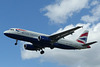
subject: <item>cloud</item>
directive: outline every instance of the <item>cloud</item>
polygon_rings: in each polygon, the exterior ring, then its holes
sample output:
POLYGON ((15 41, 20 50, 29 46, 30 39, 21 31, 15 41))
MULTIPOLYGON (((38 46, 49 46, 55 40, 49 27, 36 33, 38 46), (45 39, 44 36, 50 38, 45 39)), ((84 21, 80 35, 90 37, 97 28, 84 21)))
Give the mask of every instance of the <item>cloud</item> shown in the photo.
POLYGON ((82 27, 82 25, 85 27, 82 29, 80 29, 76 31, 73 35, 65 37, 66 39, 73 40, 75 41, 84 30, 87 29, 89 30, 89 33, 88 42, 95 41, 95 40, 99 42, 96 44, 91 45, 92 48, 91 49, 75 50, 68 50, 56 49, 50 50, 49 48, 45 49, 45 53, 44 55, 40 55, 37 51, 37 53, 35 52, 31 52, 23 50, 21 50, 21 52, 22 58, 26 59, 39 58, 40 58, 40 62, 46 62, 48 61, 56 63, 62 65, 70 66, 75 67, 100 67, 100 52, 99 54, 100 48, 100 44, 99 46, 100 40, 100 36, 99 38, 100 33, 99 28, 100 30, 100 23, 97 24, 90 27, 91 24, 87 23, 89 24, 80 24, 79 23, 76 25, 69 25, 64 28, 65 29, 60 29, 59 33, 61 31, 67 30, 66 29, 75 27, 81 25, 82 27))
POLYGON ((21 53, 22 59, 28 59, 35 58, 39 58, 40 56, 40 54, 38 52, 30 51, 23 49, 22 48, 21 53))
MULTIPOLYGON (((99 23, 94 26, 90 27, 89 28, 90 24, 77 24, 76 26, 80 25, 84 25, 84 29, 77 30, 72 36, 65 37, 68 39, 74 40, 74 41, 78 38, 79 34, 80 34, 86 29, 90 30, 89 31, 89 35, 88 42, 94 41, 97 40, 98 42, 98 43, 91 46, 92 48, 91 49, 79 50, 66 50, 56 49, 52 50, 52 53, 50 50, 46 50, 46 53, 45 54, 41 59, 45 61, 58 62, 56 63, 62 64, 67 66, 78 67, 78 66, 83 67, 99 67, 100 66, 99 62, 100 64, 100 53, 99 55, 100 48, 100 44, 99 46, 100 40, 99 36, 100 32, 99 30, 100 26, 100 23, 99 23)), ((73 27, 73 25, 70 25, 68 26, 67 25, 65 29, 62 30, 64 30, 68 27, 72 27, 71 26, 73 27)))
POLYGON ((75 13, 77 13, 84 8, 87 8, 88 6, 88 0, 81 0, 81 3, 80 0, 56 0, 56 3, 52 4, 51 4, 47 6, 42 10, 47 11, 47 13, 45 13, 45 17, 46 15, 50 20, 51 22, 58 23, 63 23, 70 17, 75 13))
POLYGON ((88 22, 92 23, 97 22, 100 20, 100 2, 96 1, 94 1, 90 4, 93 6, 96 6, 89 12, 93 15, 85 15, 80 19, 83 21, 88 23, 88 22))
POLYGON ((92 1, 90 5, 93 6, 100 4, 99 3, 99 1, 95 0, 93 1, 92 1))
MULTIPOLYGON (((90 8, 92 7, 94 8, 90 11, 91 13, 91 15, 85 15, 80 19, 83 21, 87 22, 86 24, 80 23, 75 24, 77 25, 70 24, 72 25, 68 25, 64 28, 65 29, 61 28, 56 32, 52 34, 58 33, 62 31, 67 30, 74 27, 79 26, 83 26, 83 29, 80 29, 76 31, 75 32, 73 35, 66 36, 65 39, 67 40, 71 40, 76 41, 76 40, 84 30, 88 29, 89 31, 88 42, 94 41, 98 41, 99 42, 90 46, 93 47, 89 49, 77 50, 66 50, 58 49, 56 48, 52 50, 48 48, 45 49, 45 53, 44 55, 40 55, 39 52, 37 52, 27 51, 22 48, 21 49, 21 53, 22 59, 30 59, 39 58, 40 60, 40 62, 47 62, 47 61, 59 64, 60 65, 65 65, 69 67, 100 67, 100 39, 99 34, 100 36, 100 23, 96 23, 95 22, 100 22, 100 9, 99 11, 100 7, 100 3, 99 5, 98 1, 94 1, 90 4, 90 8), (93 25, 90 23, 94 23, 96 24, 93 25)), ((80 0, 75 0, 75 3, 74 0, 57 0, 57 2, 53 4, 49 5, 48 6, 44 8, 47 12, 45 15, 46 16, 49 18, 50 18, 51 21, 55 23, 63 23, 76 12, 78 12, 82 9, 86 7, 88 4, 88 0, 81 0, 81 3, 80 0)))
POLYGON ((24 44, 32 44, 29 42, 25 42, 21 41, 21 44, 23 44, 21 47, 21 55, 22 59, 24 59, 25 61, 25 59, 38 58, 41 56, 40 53, 33 51, 29 51, 24 49, 24 44))

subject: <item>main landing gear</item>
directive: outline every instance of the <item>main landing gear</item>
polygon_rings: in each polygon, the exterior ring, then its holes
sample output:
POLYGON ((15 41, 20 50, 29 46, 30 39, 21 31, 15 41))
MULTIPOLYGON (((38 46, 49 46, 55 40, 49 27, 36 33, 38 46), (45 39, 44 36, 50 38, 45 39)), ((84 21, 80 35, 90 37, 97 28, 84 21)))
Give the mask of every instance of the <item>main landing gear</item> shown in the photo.
POLYGON ((17 45, 18 40, 16 38, 16 42, 15 45, 17 45))
POLYGON ((43 49, 41 52, 40 50, 40 54, 44 54, 44 53, 43 49))
POLYGON ((40 54, 44 54, 45 53, 43 49, 44 48, 41 48, 37 50, 40 51, 40 54))

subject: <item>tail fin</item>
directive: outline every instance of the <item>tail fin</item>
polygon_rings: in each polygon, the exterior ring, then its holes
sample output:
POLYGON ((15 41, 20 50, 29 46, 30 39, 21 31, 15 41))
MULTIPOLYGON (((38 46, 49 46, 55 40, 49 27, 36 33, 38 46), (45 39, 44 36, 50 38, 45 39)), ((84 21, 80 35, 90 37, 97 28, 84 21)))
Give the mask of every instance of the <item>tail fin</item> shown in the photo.
POLYGON ((86 44, 88 36, 88 32, 90 31, 86 30, 80 35, 80 36, 77 40, 77 42, 84 44, 86 44))

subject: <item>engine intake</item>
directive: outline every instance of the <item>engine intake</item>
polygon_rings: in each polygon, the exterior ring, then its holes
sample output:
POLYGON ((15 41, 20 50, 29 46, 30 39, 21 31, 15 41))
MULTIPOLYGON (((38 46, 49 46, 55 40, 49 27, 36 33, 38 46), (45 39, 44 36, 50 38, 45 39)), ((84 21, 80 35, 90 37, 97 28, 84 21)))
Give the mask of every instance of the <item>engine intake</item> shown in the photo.
POLYGON ((38 40, 44 43, 50 43, 51 41, 52 40, 48 37, 44 36, 40 36, 39 35, 38 40))
POLYGON ((24 44, 24 48, 27 50, 33 50, 31 51, 37 50, 36 46, 35 48, 34 45, 28 44, 24 44))

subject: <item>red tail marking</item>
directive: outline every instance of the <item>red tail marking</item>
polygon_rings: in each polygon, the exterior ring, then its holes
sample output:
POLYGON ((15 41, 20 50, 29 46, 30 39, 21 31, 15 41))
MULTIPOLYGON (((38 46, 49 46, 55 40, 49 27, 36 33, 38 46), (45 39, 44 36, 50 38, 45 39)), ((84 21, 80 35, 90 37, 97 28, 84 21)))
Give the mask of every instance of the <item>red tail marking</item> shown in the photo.
MULTIPOLYGON (((80 44, 81 43, 85 44, 83 41, 77 40, 80 44)), ((87 48, 92 48, 89 46, 87 46, 87 48)))
POLYGON ((81 43, 85 44, 83 41, 77 40, 80 44, 81 43))
POLYGON ((89 46, 87 46, 87 48, 92 48, 89 46))
POLYGON ((85 33, 80 36, 80 37, 87 36, 88 36, 88 33, 85 33))

